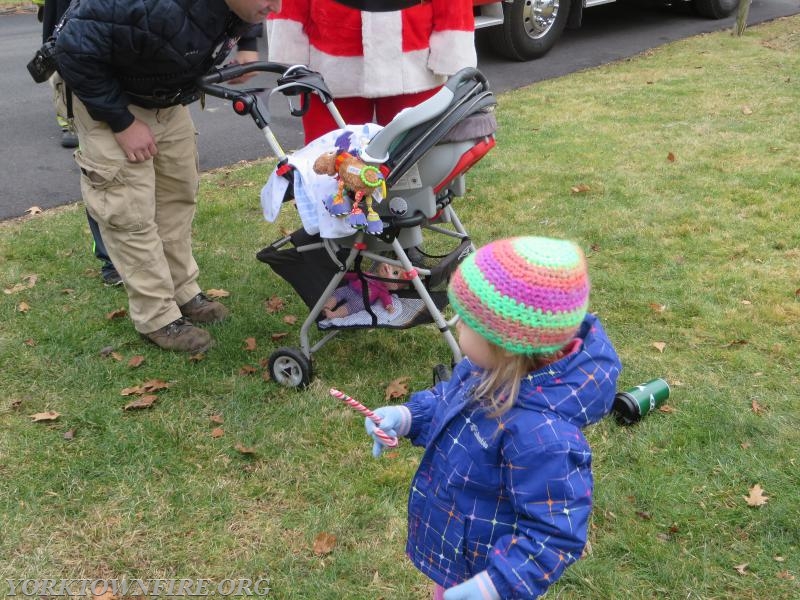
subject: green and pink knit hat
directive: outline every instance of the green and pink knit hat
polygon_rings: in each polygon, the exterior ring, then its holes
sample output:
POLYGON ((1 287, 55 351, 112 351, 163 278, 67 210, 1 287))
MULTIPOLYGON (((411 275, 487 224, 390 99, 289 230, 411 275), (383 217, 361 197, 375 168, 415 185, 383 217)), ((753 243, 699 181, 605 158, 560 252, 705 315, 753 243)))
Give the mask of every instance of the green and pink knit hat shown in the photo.
POLYGON ((491 342, 515 354, 534 355, 546 355, 558 351, 573 339, 587 311, 590 286, 585 258, 581 248, 569 241, 539 237, 518 237, 492 242, 467 257, 453 275, 448 290, 449 299, 454 309, 467 325, 491 342))

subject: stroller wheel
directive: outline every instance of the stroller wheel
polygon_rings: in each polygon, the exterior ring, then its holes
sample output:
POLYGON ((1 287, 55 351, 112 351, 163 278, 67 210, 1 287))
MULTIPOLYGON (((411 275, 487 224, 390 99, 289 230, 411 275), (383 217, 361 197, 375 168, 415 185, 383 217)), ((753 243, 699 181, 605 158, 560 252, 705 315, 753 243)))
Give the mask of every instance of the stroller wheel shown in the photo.
POLYGON ((312 377, 312 372, 311 361, 300 351, 294 348, 288 347, 282 347, 273 352, 269 359, 269 370, 271 378, 281 385, 288 387, 304 388, 308 386, 312 377))

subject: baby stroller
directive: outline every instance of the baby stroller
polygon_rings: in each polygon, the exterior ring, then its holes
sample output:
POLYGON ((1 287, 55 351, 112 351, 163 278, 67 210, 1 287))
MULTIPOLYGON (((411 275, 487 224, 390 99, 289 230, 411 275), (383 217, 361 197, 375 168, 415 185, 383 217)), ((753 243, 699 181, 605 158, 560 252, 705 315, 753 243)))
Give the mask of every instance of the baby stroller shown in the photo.
MULTIPOLYGON (((466 194, 465 173, 495 145, 496 123, 493 112, 496 103, 485 76, 476 69, 465 69, 452 76, 438 93, 418 105, 400 112, 384 129, 376 125, 348 125, 343 121, 321 76, 305 67, 262 62, 223 67, 202 78, 200 85, 206 93, 233 101, 234 111, 252 117, 280 161, 261 193, 265 216, 271 220, 284 202, 294 199, 303 227, 263 248, 256 256, 291 285, 310 310, 300 329, 300 348, 280 347, 269 356, 269 373, 277 383, 290 387, 306 387, 312 379, 312 356, 343 329, 384 328, 403 329, 426 323, 435 323, 452 353, 452 364, 461 359, 460 349, 441 310, 447 305, 446 286, 455 268, 474 248, 453 207, 453 200, 466 194), (312 169, 313 159, 326 152, 357 157, 381 178, 386 192, 371 203, 371 227, 349 225, 351 215, 332 215, 331 186, 337 187, 337 180, 312 169), (291 115, 301 116, 311 93, 320 97, 341 129, 287 156, 270 129, 269 100, 276 93, 288 97, 291 115), (234 90, 218 84, 252 71, 278 73, 277 86, 269 90, 234 90), (312 329, 319 339, 312 343, 312 329)), ((447 378, 448 369, 441 364, 434 368, 434 378, 447 378)), ((358 203, 351 194, 343 195, 348 207, 358 203)))

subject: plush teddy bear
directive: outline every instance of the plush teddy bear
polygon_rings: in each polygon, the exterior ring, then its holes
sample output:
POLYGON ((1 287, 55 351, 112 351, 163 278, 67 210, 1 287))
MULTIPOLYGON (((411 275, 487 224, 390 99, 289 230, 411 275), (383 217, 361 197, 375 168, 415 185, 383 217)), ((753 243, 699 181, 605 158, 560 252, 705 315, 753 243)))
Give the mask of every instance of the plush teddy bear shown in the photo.
POLYGON ((333 197, 326 202, 326 207, 333 216, 347 216, 348 223, 355 228, 364 228, 370 234, 380 234, 383 230, 383 223, 372 205, 373 198, 379 202, 386 196, 386 187, 383 175, 377 167, 367 164, 359 158, 346 151, 339 150, 324 153, 315 160, 313 167, 314 173, 332 176, 338 178, 338 188, 333 197), (363 199, 366 205, 366 215, 360 206, 363 199), (352 194, 352 204, 348 197, 352 194))

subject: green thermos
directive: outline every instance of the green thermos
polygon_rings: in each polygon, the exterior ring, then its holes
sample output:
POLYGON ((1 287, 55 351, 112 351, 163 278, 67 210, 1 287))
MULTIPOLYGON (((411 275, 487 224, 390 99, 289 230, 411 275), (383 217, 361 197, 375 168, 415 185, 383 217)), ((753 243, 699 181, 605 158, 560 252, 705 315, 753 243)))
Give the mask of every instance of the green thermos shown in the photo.
POLYGON ((620 424, 627 425, 637 422, 643 417, 660 406, 668 399, 670 391, 668 383, 663 379, 658 378, 617 393, 614 400, 612 411, 620 424))

